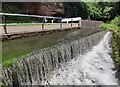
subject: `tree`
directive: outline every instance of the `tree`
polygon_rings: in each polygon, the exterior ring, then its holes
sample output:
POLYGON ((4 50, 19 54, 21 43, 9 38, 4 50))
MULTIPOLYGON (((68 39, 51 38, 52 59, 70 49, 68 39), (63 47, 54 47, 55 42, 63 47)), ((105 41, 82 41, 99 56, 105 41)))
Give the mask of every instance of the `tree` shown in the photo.
POLYGON ((2 7, 2 11, 8 13, 20 13, 21 9, 22 11, 23 3, 19 2, 3 2, 2 7))
POLYGON ((88 14, 87 10, 86 5, 84 2, 66 2, 64 3, 65 13, 65 17, 83 17, 81 18, 86 19, 88 14))
POLYGON ((96 20, 109 21, 113 19, 113 17, 114 19, 116 15, 117 16, 119 11, 118 10, 119 7, 117 6, 119 6, 118 3, 119 2, 88 2, 86 3, 88 10, 88 14, 89 12, 88 18, 96 20))

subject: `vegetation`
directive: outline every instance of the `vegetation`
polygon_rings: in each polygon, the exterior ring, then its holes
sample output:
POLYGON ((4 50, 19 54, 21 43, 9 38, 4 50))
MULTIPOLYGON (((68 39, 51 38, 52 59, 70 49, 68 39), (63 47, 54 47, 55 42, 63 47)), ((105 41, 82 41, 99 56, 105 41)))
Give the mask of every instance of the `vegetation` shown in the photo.
POLYGON ((120 32, 120 16, 116 17, 109 23, 106 23, 102 25, 101 26, 102 29, 110 29, 114 31, 115 33, 119 34, 120 32))
POLYGON ((120 15, 119 10, 120 6, 120 2, 73 2, 75 3, 71 2, 73 3, 69 2, 71 3, 67 3, 63 4, 65 5, 65 10, 67 15, 68 13, 70 17, 79 16, 83 18, 81 19, 85 19, 100 20, 105 21, 105 22, 110 20, 114 18, 115 16, 120 15))
POLYGON ((8 87, 6 85, 1 82, 0 83, 0 87, 8 87))
POLYGON ((66 15, 64 16, 69 17, 78 17, 76 16, 81 17, 84 19, 87 19, 88 15, 87 7, 85 3, 83 2, 66 2, 64 3, 65 13, 66 15))
POLYGON ((15 16, 6 16, 6 22, 9 23, 34 23, 32 22, 39 23, 40 22, 39 19, 32 17, 27 17, 15 16))
MULTIPOLYGON (((64 17, 76 17, 78 16, 83 18, 81 19, 86 19, 99 20, 106 21, 104 22, 112 20, 114 17, 120 15, 120 2, 99 2, 99 0, 95 1, 97 2, 65 2, 63 3, 64 5, 65 14, 64 17)), ((22 12, 24 8, 24 3, 16 2, 12 3, 14 2, 7 2, 3 3, 3 12, 12 13, 24 13, 22 12)), ((39 22, 39 20, 35 18, 18 17, 15 18, 13 17, 8 17, 7 20, 8 18, 8 22, 18 22, 16 21, 23 22, 39 22)), ((35 4, 34 2, 33 4, 35 4)), ((28 14, 30 14, 29 12, 28 14)))
POLYGON ((101 28, 105 30, 105 29, 109 29, 113 31, 114 33, 112 43, 113 51, 115 64, 117 69, 118 69, 118 71, 117 75, 120 80, 120 72, 119 74, 120 70, 120 16, 115 18, 109 23, 101 25, 101 28))
POLYGON ((22 8, 23 8, 23 3, 19 2, 13 2, 15 3, 11 2, 5 2, 1 4, 3 5, 2 6, 3 12, 8 13, 20 13, 22 8))

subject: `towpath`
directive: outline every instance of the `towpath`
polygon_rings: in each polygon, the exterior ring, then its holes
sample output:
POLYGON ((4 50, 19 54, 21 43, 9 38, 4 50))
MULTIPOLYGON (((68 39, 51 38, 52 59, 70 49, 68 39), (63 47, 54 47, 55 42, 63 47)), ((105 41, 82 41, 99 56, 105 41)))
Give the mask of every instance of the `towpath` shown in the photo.
MULTIPOLYGON (((51 30, 61 29, 60 26, 59 22, 58 24, 46 25, 45 25, 43 30, 41 25, 27 26, 7 26, 7 32, 8 34, 17 33, 32 32, 40 31, 51 30)), ((103 23, 104 22, 98 21, 84 20, 82 20, 81 25, 81 27, 86 28, 94 28, 92 27, 97 28, 98 28, 99 25, 103 23)), ((68 23, 63 23, 62 25, 62 29, 67 28, 71 28, 71 23, 67 24, 68 23)), ((5 35, 4 29, 3 26, 0 26, 0 35, 5 35)), ((74 23, 73 22, 72 27, 78 27, 78 23, 74 23)))
MULTIPOLYGON (((7 31, 9 34, 12 33, 18 33, 31 32, 40 31, 49 30, 60 29, 60 24, 54 24, 50 25, 44 25, 44 29, 43 30, 41 25, 25 26, 7 26, 7 31)), ((67 24, 68 23, 64 23, 63 25, 62 23, 62 29, 67 28, 71 28, 71 23, 67 24)), ((0 33, 3 34, 5 34, 3 26, 0 26, 1 30, 0 28, 0 33)), ((78 27, 78 25, 79 24, 76 23, 72 24, 72 27, 78 27)))

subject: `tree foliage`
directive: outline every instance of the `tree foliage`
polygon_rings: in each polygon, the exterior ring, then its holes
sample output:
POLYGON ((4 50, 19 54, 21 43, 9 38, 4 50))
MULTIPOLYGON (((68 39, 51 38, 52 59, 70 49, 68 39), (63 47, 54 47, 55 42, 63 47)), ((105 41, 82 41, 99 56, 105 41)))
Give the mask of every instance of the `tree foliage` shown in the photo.
POLYGON ((23 7, 23 3, 21 2, 13 2, 15 3, 11 2, 3 2, 2 5, 2 11, 8 13, 20 13, 20 11, 21 11, 23 7))
POLYGON ((64 4, 65 6, 66 15, 68 16, 68 15, 72 17, 73 16, 80 16, 84 19, 88 19, 97 20, 107 21, 108 19, 108 21, 112 19, 116 16, 120 14, 119 11, 120 13, 120 2, 81 2, 69 3, 71 2, 67 3, 67 2, 64 4))
POLYGON ((65 12, 65 16, 68 17, 83 17, 81 18, 86 19, 88 15, 87 8, 86 4, 83 2, 65 2, 64 4, 65 12))
POLYGON ((117 14, 117 10, 115 9, 117 9, 116 4, 116 2, 93 2, 91 3, 86 3, 88 8, 90 18, 92 19, 99 20, 103 20, 104 21, 113 19, 117 14))

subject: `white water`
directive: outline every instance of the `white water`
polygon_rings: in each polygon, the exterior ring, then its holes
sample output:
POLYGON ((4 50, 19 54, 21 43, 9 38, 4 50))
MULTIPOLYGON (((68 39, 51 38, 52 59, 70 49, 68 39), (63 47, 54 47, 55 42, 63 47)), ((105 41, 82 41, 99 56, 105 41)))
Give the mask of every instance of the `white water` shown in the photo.
POLYGON ((58 72, 53 75, 52 75, 50 79, 44 83, 42 84, 59 85, 118 85, 118 81, 115 77, 115 71, 113 71, 114 67, 114 63, 110 55, 110 54, 112 51, 111 47, 110 49, 110 44, 109 44, 113 33, 109 32, 104 36, 103 40, 88 53, 84 55, 79 55, 76 59, 72 59, 67 65, 58 70, 58 72))

